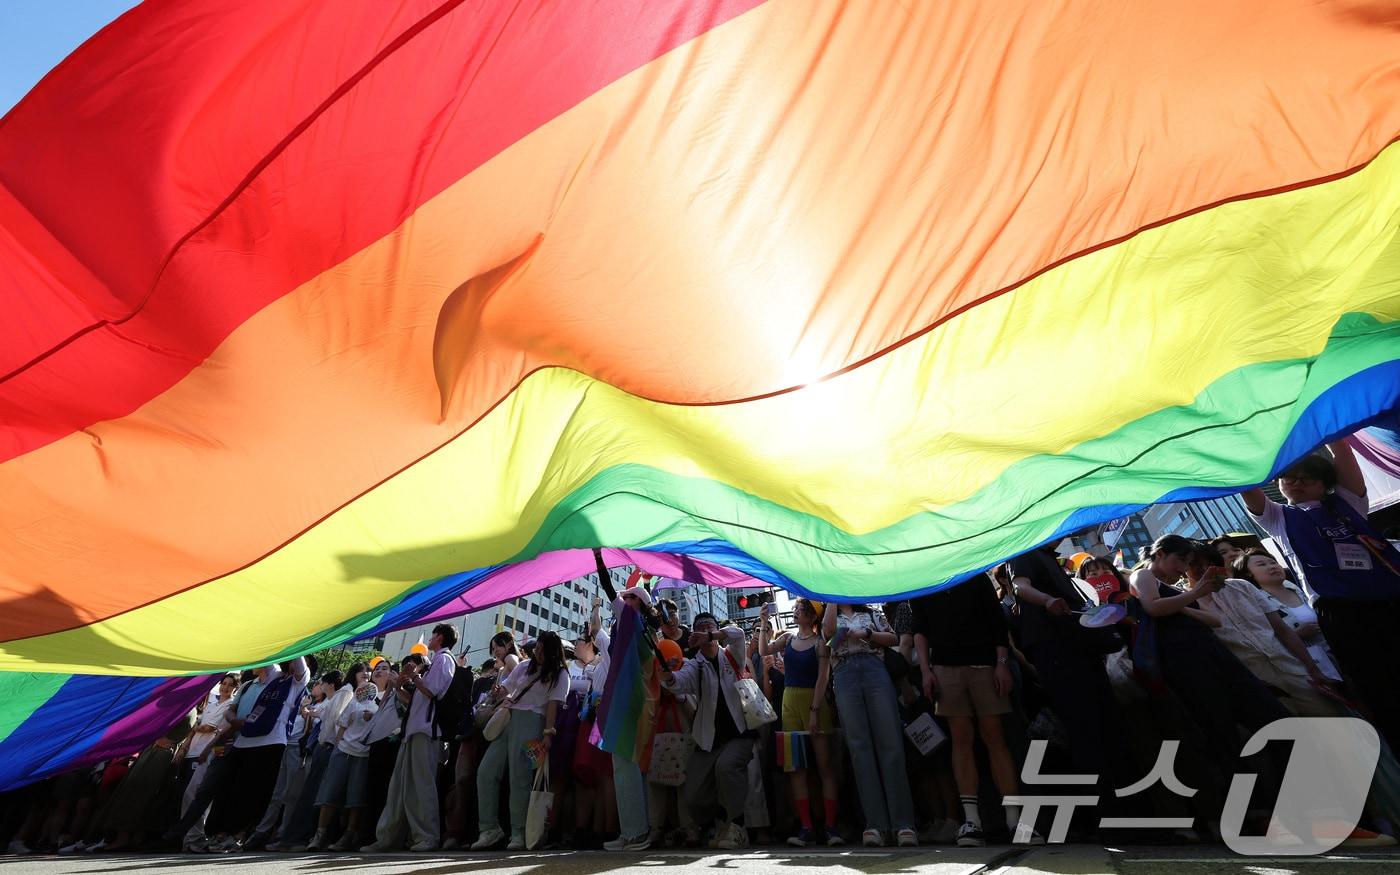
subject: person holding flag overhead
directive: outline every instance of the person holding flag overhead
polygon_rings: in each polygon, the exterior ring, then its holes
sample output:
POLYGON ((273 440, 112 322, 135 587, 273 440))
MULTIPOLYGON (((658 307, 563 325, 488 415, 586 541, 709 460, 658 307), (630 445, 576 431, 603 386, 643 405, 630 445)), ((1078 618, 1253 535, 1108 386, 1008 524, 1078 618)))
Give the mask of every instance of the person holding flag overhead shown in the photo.
POLYGON ((657 648, 646 623, 656 618, 650 593, 640 586, 625 589, 613 603, 614 622, 611 634, 604 631, 596 604, 590 624, 600 656, 594 672, 593 689, 602 691, 594 734, 598 748, 612 754, 613 780, 620 830, 619 837, 603 844, 605 850, 646 850, 650 845, 650 829, 643 763, 649 759, 659 695, 657 648))
POLYGON ((1400 665, 1390 642, 1400 621, 1400 553, 1369 522, 1366 484, 1353 450, 1344 439, 1327 445, 1331 457, 1316 453, 1303 458, 1282 472, 1277 485, 1288 504, 1275 503, 1256 487, 1241 494, 1251 517, 1272 536, 1296 572, 1311 601, 1322 632, 1352 690, 1373 714, 1376 727, 1391 747, 1400 749, 1400 695, 1394 682, 1400 665))

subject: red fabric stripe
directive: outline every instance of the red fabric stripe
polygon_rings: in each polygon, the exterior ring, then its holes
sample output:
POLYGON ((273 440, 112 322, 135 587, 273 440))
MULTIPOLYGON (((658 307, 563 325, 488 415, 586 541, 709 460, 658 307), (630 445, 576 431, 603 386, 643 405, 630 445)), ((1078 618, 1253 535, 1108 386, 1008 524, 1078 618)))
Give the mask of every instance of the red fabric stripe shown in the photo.
POLYGON ((125 415, 176 383, 254 312, 387 233, 423 203, 531 131, 609 83, 762 1, 724 0, 679 5, 625 0, 467 4, 454 0, 358 3, 270 2, 255 10, 210 0, 147 3, 117 21, 64 62, 0 123, 0 263, 30 263, 24 275, 0 276, 0 296, 25 318, 0 321, 0 462, 97 422, 125 415), (304 233, 330 226, 339 234, 304 233))

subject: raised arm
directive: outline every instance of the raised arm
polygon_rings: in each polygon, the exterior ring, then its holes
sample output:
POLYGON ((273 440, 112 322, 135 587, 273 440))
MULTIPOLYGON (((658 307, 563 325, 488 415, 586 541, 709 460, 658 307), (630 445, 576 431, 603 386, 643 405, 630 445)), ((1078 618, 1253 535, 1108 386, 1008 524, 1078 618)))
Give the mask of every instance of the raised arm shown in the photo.
MULTIPOLYGON (((1217 581, 1207 581, 1190 590, 1174 596, 1164 597, 1159 594, 1155 579, 1146 568, 1132 576, 1130 587, 1139 600, 1144 610, 1154 618, 1169 616, 1179 613, 1184 609, 1193 607, 1200 598, 1213 593, 1220 587, 1217 581)), ((1219 619, 1215 618, 1215 624, 1203 619, 1209 625, 1219 625, 1219 619)))
POLYGON ((1327 445, 1332 457, 1337 476, 1338 485, 1346 489, 1362 499, 1367 495, 1365 480, 1354 452, 1349 443, 1343 439, 1327 445))

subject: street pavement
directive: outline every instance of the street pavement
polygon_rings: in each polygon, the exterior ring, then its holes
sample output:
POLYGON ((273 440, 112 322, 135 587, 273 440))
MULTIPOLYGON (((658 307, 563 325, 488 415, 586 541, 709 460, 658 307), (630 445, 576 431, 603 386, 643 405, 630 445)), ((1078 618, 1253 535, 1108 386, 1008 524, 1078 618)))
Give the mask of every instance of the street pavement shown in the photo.
POLYGON ((1083 845, 1065 845, 1024 850, 999 847, 980 849, 946 848, 802 851, 780 848, 762 848, 740 853, 666 851, 635 853, 580 852, 392 855, 324 854, 144 855, 0 857, 0 870, 6 875, 81 875, 85 873, 166 873, 170 875, 244 875, 364 873, 379 875, 455 875, 462 872, 501 875, 592 875, 597 873, 665 869, 674 875, 715 875, 714 869, 749 875, 901 875, 980 875, 1203 875, 1220 872, 1238 872, 1253 875, 1308 875, 1326 870, 1349 875, 1400 875, 1400 853, 1394 849, 1303 858, 1240 858, 1222 847, 1112 848, 1083 845))

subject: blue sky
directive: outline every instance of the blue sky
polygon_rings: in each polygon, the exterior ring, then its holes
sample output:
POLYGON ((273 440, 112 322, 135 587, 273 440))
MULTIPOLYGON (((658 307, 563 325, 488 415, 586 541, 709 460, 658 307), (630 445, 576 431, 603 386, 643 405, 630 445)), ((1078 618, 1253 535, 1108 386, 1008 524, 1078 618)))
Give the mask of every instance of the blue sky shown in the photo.
POLYGON ((137 4, 138 0, 0 0, 0 115, 6 113, 51 69, 89 37, 124 12, 137 4))

